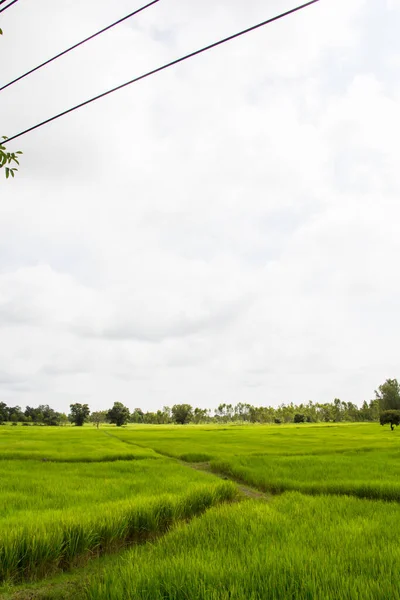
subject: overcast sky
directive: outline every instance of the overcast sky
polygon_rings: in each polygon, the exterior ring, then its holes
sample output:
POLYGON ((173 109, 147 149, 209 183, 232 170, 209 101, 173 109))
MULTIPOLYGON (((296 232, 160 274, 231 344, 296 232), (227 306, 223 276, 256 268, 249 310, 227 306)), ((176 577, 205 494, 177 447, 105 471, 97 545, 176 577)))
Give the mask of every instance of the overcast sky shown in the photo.
MULTIPOLYGON (((400 0, 323 0, 310 8, 114 94, 17 140, 8 149, 24 151, 20 172, 14 181, 0 181, 0 400, 23 406, 45 403, 65 412, 71 402, 88 402, 92 409, 107 409, 115 400, 147 411, 182 402, 212 409, 221 402, 271 405, 340 399, 361 404, 385 378, 399 376, 400 298, 400 169, 400 0)), ((0 94, 0 134, 9 136, 79 102, 187 52, 295 6, 288 0, 162 0, 156 5, 0 94)), ((142 5, 138 0, 21 0, 1 16, 1 82, 5 82, 142 5)))

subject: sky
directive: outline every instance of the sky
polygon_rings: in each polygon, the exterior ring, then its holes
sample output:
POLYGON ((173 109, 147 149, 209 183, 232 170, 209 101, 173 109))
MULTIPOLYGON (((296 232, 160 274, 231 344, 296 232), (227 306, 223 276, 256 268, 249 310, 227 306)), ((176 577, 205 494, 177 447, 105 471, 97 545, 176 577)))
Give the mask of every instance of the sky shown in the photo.
MULTIPOLYGON (((108 408, 116 401, 148 411, 183 402, 206 408, 234 402, 277 406, 282 403, 329 402, 336 397, 359 404, 374 397, 374 391, 386 378, 399 376, 400 298, 399 256, 400 136, 400 0, 322 0, 309 8, 109 96, 9 143, 8 150, 24 150, 20 170, 15 180, 0 180, 0 401, 19 406, 46 404, 65 412, 72 402, 88 402, 92 410, 108 408)), ((0 94, 0 134, 9 136, 97 94, 182 55, 295 6, 287 0, 164 0, 0 94)), ((8 81, 142 5, 138 0, 21 0, 0 16, 1 82, 8 81)))

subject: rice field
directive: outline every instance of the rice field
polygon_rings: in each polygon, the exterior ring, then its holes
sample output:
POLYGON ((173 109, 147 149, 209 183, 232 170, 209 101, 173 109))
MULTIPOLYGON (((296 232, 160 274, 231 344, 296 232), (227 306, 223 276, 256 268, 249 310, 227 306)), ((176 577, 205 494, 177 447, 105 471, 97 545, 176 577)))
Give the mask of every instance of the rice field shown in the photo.
POLYGON ((69 462, 100 462, 122 460, 132 460, 146 458, 154 458, 157 454, 151 449, 133 445, 124 445, 110 433, 91 427, 80 428, 70 427, 20 427, 1 427, 0 432, 0 459, 14 459, 69 462))
POLYGON ((387 428, 381 427, 375 423, 340 424, 330 423, 328 424, 274 425, 226 425, 150 426, 134 426, 113 430, 113 434, 124 442, 154 449, 159 453, 191 462, 204 461, 259 454, 286 456, 309 454, 337 454, 350 451, 361 452, 369 452, 373 450, 396 450, 400 452, 400 440, 387 428))
POLYGON ((309 455, 273 457, 267 456, 236 457, 230 460, 216 460, 211 462, 211 469, 217 473, 221 473, 266 492, 277 494, 291 490, 300 491, 307 494, 337 494, 352 495, 364 498, 392 501, 400 501, 400 453, 374 450, 368 453, 344 453, 336 455, 309 455))
POLYGON ((140 426, 91 428, 0 427, 0 599, 44 598, 182 600, 347 599, 400 598, 400 586, 397 581, 400 559, 396 524, 400 516, 400 434, 373 424, 330 424, 324 425, 140 426))
POLYGON ((92 556, 112 551, 134 541, 141 541, 165 531, 176 521, 192 517, 216 503, 235 498, 236 492, 234 484, 215 479, 211 474, 190 470, 149 450, 127 446, 101 431, 69 428, 58 431, 58 441, 53 428, 20 428, 8 428, 1 442, 7 445, 0 464, 0 582, 37 578, 82 563, 92 556), (78 453, 82 441, 82 455, 78 453))
POLYGON ((156 428, 118 430, 115 435, 128 444, 143 444, 145 438, 148 445, 158 452, 189 462, 208 462, 215 473, 223 474, 264 491, 275 494, 287 491, 299 491, 309 494, 344 494, 373 499, 400 501, 400 438, 391 431, 374 424, 350 424, 267 426, 226 426, 222 428, 211 427, 163 428, 157 433, 156 428))
POLYGON ((134 548, 119 566, 92 578, 85 593, 87 600, 182 600, 231 600, 292 599, 357 600, 400 599, 400 586, 397 575, 400 562, 400 548, 397 529, 392 525, 400 518, 400 505, 333 496, 315 498, 296 493, 286 493, 267 504, 250 501, 234 506, 217 507, 185 526, 180 526, 155 545, 134 548))

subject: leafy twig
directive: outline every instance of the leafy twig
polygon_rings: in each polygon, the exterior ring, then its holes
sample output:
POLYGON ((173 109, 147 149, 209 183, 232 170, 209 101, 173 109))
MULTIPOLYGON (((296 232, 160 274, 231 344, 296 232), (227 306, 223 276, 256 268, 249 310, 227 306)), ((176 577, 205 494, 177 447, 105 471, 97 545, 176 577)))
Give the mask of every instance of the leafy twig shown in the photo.
MULTIPOLYGON (((15 167, 6 166, 12 164, 10 163, 15 163, 19 166, 19 161, 17 156, 22 154, 21 150, 14 153, 6 152, 6 147, 0 143, 0 168, 5 168, 5 175, 7 179, 11 176, 15 177, 15 172, 19 170, 15 167)), ((8 136, 2 136, 2 139, 6 140, 8 136)))

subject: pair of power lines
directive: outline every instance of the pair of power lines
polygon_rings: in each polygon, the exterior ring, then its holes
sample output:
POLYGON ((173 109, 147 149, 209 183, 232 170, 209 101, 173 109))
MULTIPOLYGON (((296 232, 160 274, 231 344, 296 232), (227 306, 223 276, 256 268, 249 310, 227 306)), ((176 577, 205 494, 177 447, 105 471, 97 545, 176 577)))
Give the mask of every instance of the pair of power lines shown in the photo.
MULTIPOLYGON (((128 86, 158 73, 196 56, 249 33, 302 10, 320 1, 321 0, 310 0, 305 3, 250 27, 233 34, 185 55, 123 83, 53 116, 22 131, 1 142, 3 144, 7 143, 87 105, 128 86)), ((115 22, 56 55, 4 85, 0 87, 0 91, 2 91, 52 62, 112 28, 152 6, 158 3, 161 0, 154 0, 115 22)), ((2 12, 19 0, 12 0, 7 6, 0 10, 2 12)), ((0 0, 0 6, 4 3, 9 0, 0 0)))
MULTIPOLYGON (((9 8, 19 0, 12 0, 10 3, 1 9, 0 8, 0 13, 2 13, 3 12, 9 8)), ((9 0, 0 0, 0 6, 6 2, 9 0)))

